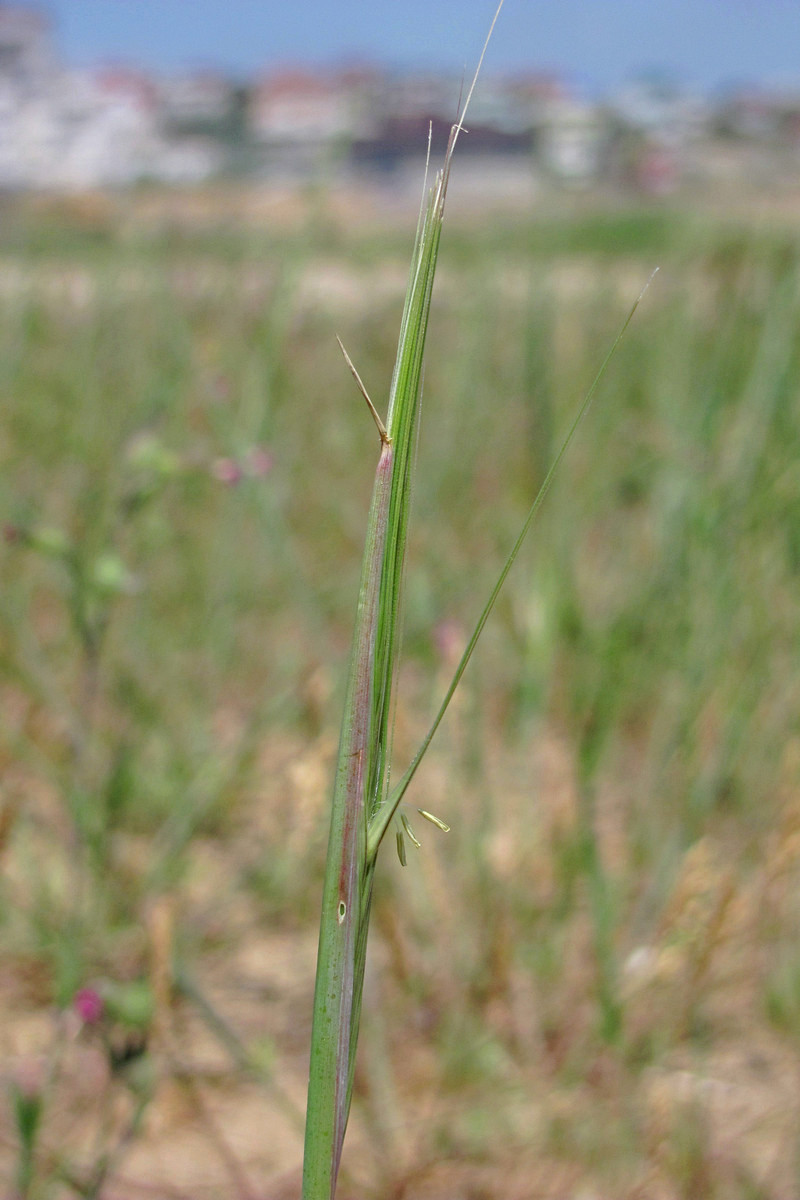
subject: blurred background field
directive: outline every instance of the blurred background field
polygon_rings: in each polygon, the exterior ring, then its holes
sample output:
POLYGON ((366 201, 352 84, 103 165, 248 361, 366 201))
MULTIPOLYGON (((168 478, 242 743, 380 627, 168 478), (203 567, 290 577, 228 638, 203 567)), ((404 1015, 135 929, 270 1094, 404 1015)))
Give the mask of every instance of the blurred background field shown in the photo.
MULTIPOLYGON (((356 1095, 339 1188, 343 1199, 790 1197, 800 1189, 800 766, 798 644, 800 621, 800 252, 795 218, 757 222, 660 203, 610 208, 577 195, 536 213, 457 210, 446 224, 429 347, 409 563, 404 667, 394 746, 399 769, 413 754, 538 485, 625 315, 655 266, 661 267, 603 381, 412 795, 453 829, 428 832, 404 871, 388 846, 377 887, 356 1095)), ((340 335, 375 400, 388 390, 414 223, 354 195, 276 193, 224 219, 231 197, 143 190, 121 197, 6 201, 0 231, 0 686, 1 1034, 0 1174, 4 1194, 274 1198, 298 1195, 315 948, 331 774, 377 437, 335 345, 340 335)))

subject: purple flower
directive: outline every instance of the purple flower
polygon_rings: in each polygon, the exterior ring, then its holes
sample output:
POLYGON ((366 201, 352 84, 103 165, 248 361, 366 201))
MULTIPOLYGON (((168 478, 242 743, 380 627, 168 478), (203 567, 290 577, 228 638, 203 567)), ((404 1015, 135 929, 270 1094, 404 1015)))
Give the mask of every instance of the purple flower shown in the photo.
POLYGON ((89 1025, 97 1024, 104 1015, 104 1001, 96 989, 89 987, 78 990, 73 999, 73 1008, 84 1024, 89 1025))

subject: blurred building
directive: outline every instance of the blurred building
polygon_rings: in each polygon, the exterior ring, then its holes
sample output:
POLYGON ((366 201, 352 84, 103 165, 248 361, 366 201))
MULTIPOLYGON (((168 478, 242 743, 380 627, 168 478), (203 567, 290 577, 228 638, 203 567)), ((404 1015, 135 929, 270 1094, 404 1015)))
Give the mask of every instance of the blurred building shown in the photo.
POLYGON ((146 178, 172 182, 198 182, 220 170, 225 156, 215 132, 197 126, 219 122, 222 106, 228 102, 230 87, 207 77, 174 80, 160 86, 148 73, 123 66, 70 71, 60 63, 54 49, 51 23, 43 13, 0 3, 0 188, 8 190, 34 189, 77 189, 126 186, 146 178))
MULTIPOLYGON (((126 187, 141 181, 196 184, 224 175, 272 181, 392 180, 418 175, 431 135, 434 158, 441 154, 463 98, 463 79, 442 73, 389 71, 363 63, 336 69, 278 68, 252 81, 233 81, 210 69, 160 77, 126 65, 71 71, 60 60, 47 14, 0 1, 0 190, 126 187)), ((630 81, 602 102, 581 100, 557 75, 533 70, 506 76, 485 76, 474 96, 458 159, 477 192, 483 187, 529 197, 532 187, 586 188, 598 183, 659 198, 683 187, 715 187, 722 183, 775 188, 800 183, 800 88, 734 90, 712 102, 661 74, 651 73, 630 81)))
POLYGON ((248 113, 250 133, 259 150, 259 173, 264 176, 281 177, 327 173, 344 159, 353 140, 369 134, 374 126, 369 101, 375 82, 375 77, 361 71, 327 72, 298 69, 286 69, 272 72, 258 80, 251 91, 248 113))
POLYGON ((12 87, 19 93, 36 90, 56 65, 50 22, 44 14, 29 9, 0 4, 0 76, 5 84, 12 87))

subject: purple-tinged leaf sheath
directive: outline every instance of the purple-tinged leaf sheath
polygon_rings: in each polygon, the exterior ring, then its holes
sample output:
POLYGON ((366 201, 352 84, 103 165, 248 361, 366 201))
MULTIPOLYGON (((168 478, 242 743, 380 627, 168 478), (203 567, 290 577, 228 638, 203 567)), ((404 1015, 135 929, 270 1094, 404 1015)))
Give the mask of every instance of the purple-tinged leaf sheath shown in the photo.
POLYGON ((355 960, 365 952, 365 939, 358 936, 369 897, 370 874, 366 865, 367 782, 370 777, 370 755, 375 753, 374 731, 376 699, 382 692, 382 681, 375 678, 377 624, 394 456, 393 445, 384 442, 377 467, 363 565, 346 700, 337 763, 319 945, 306 1130, 306 1142, 314 1138, 315 1153, 305 1155, 304 1197, 333 1197, 350 1105, 352 1069, 357 1033, 353 1016, 361 1006, 353 991, 363 980, 363 965, 355 960))

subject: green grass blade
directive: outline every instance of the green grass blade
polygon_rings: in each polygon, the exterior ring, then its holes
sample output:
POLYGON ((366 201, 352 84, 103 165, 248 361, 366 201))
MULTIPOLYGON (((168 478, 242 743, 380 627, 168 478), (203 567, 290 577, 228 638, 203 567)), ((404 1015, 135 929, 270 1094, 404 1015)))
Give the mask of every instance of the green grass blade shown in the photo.
POLYGON ((350 1101, 351 1061, 354 1055, 353 1016, 357 953, 363 916, 361 903, 364 880, 366 818, 364 804, 365 784, 370 764, 374 651, 381 577, 381 553, 385 539, 394 452, 389 443, 383 445, 376 473, 365 550, 353 646, 335 780, 320 929, 309 1076, 303 1191, 305 1199, 333 1196, 350 1101))
POLYGON ((508 556, 463 653, 440 707, 424 739, 408 768, 382 808, 377 811, 369 825, 367 840, 367 857, 369 862, 373 862, 386 831, 441 723, 509 573, 518 555, 564 456, 592 402, 597 388, 655 273, 655 270, 633 305, 601 365, 563 441, 531 506, 518 536, 508 556))
MULTIPOLYGON (((303 1200, 333 1200, 352 1092, 375 858, 367 855, 367 832, 370 819, 385 807, 391 744, 391 716, 400 636, 402 587, 415 448, 418 428, 425 343, 452 155, 462 126, 465 104, 460 121, 452 128, 444 162, 420 214, 393 375, 386 426, 382 425, 351 362, 347 361, 378 423, 382 444, 372 497, 334 787, 329 844, 324 885, 314 1003, 303 1177, 303 1200)), ((502 6, 500 1, 489 36, 502 6)))
POLYGON ((456 136, 453 132, 443 169, 437 177, 418 228, 390 396, 389 414, 372 497, 335 782, 318 951, 307 1112, 303 1193, 304 1200, 333 1197, 350 1104, 363 980, 374 862, 367 861, 366 842, 368 819, 382 806, 388 773, 394 676, 399 642, 402 580, 414 452, 419 415, 423 357, 451 155, 456 136))

